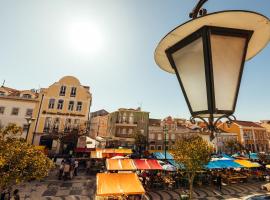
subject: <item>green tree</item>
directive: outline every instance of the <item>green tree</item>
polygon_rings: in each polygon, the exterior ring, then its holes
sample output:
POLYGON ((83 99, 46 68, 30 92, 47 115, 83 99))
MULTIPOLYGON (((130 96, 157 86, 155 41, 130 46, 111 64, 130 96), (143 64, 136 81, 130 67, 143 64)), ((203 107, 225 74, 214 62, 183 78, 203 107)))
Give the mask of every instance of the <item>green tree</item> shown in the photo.
POLYGON ((145 135, 140 132, 138 132, 134 134, 133 138, 135 139, 134 143, 138 149, 140 154, 141 152, 142 154, 142 150, 145 150, 147 142, 147 139, 145 135))
POLYGON ((188 137, 185 137, 179 140, 177 140, 172 150, 172 153, 176 162, 181 163, 184 165, 184 169, 187 174, 188 174, 189 184, 190 199, 192 198, 193 186, 193 181, 196 174, 196 172, 203 170, 204 166, 205 165, 210 161, 213 148, 205 141, 199 136, 192 136, 188 137))
POLYGON ((225 148, 226 148, 230 150, 230 154, 236 153, 236 152, 245 150, 246 151, 247 151, 243 145, 242 144, 235 140, 228 140, 230 141, 226 141, 225 144, 225 148))
POLYGON ((22 182, 31 180, 36 179, 41 179, 48 175, 49 171, 54 167, 53 163, 47 156, 36 149, 34 145, 30 145, 24 140, 14 136, 22 133, 22 129, 14 124, 7 125, 7 127, 0 129, 0 178, 0 190, 22 182))

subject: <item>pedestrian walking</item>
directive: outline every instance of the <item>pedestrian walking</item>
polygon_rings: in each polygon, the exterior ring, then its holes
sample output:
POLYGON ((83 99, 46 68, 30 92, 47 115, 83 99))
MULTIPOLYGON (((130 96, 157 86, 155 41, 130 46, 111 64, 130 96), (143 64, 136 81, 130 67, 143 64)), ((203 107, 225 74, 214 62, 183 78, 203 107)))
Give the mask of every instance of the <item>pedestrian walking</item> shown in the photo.
POLYGON ((217 185, 220 192, 222 188, 222 179, 221 174, 218 174, 217 179, 217 185))
POLYGON ((13 199, 16 200, 20 200, 19 191, 18 189, 15 189, 13 193, 13 199))
POLYGON ((88 174, 90 171, 91 161, 89 160, 87 160, 86 165, 86 173, 88 174))
POLYGON ((64 181, 68 179, 70 177, 68 177, 70 174, 70 163, 69 162, 65 162, 63 170, 64 176, 64 181))
POLYGON ((74 163, 74 176, 77 176, 78 171, 78 167, 79 163, 78 160, 75 160, 74 163))
POLYGON ((64 165, 65 163, 64 158, 61 162, 59 169, 58 179, 61 180, 61 179, 63 175, 64 165))

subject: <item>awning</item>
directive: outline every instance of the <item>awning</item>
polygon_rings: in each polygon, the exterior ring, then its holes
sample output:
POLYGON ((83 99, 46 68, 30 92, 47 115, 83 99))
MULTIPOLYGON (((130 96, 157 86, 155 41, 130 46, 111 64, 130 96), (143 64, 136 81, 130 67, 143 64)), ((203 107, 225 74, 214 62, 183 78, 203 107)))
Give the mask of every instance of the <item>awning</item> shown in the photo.
POLYGON ((256 167, 260 167, 261 165, 259 163, 253 162, 246 160, 234 160, 235 162, 243 166, 244 167, 251 168, 256 167))
MULTIPOLYGON (((158 159, 165 159, 165 152, 154 152, 153 155, 158 159)), ((166 152, 166 159, 171 160, 173 159, 173 157, 170 153, 166 152)))
POLYGON ((205 168, 210 169, 216 169, 231 168, 240 168, 244 167, 242 165, 231 160, 218 160, 216 161, 210 161, 205 167, 205 168))
POLYGON ((107 158, 106 163, 107 170, 136 170, 136 167, 133 162, 132 159, 108 159, 107 158))
POLYGON ((98 173, 97 175, 96 182, 97 186, 96 195, 99 196, 119 196, 124 194, 126 195, 142 194, 146 193, 138 177, 135 173, 123 173, 125 174, 119 173, 98 173))
POLYGON ((136 165, 137 169, 142 170, 161 170, 163 169, 161 165, 159 164, 157 160, 145 159, 135 159, 133 160, 135 165, 136 165))
POLYGON ((91 151, 91 158, 104 158, 102 151, 97 150, 95 151, 91 151))
POLYGON ((130 149, 115 149, 115 153, 128 154, 132 154, 132 150, 130 149))

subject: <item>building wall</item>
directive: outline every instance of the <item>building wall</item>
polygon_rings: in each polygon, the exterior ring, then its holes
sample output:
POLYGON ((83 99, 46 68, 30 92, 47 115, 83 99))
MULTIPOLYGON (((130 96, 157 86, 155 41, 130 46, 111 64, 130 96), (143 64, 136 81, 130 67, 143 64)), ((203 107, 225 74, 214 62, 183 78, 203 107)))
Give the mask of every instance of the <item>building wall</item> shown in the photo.
MULTIPOLYGON (((55 126, 58 133, 62 133, 66 130, 77 130, 81 132, 86 130, 86 123, 89 118, 89 113, 92 99, 89 87, 83 86, 80 84, 79 80, 74 77, 70 76, 65 76, 58 81, 47 88, 41 89, 39 97, 39 104, 35 114, 38 116, 34 130, 33 142, 35 145, 39 145, 41 136, 48 135, 55 126), (65 94, 60 94, 61 89, 62 85, 66 87, 65 94), (76 88, 76 93, 72 97, 71 92, 72 88, 76 88), (73 109, 70 109, 70 101, 74 102, 73 109), (62 109, 59 105, 59 100, 63 100, 62 109), (79 102, 83 103, 82 104, 81 109, 77 109, 79 102), (54 104, 52 107, 52 102, 50 103, 54 98, 54 104)), ((56 148, 56 142, 52 145, 56 148)))
POLYGON ((226 123, 223 123, 221 124, 217 127, 225 131, 226 132, 232 133, 236 133, 237 135, 237 141, 241 143, 243 143, 241 131, 239 125, 238 125, 234 123, 233 123, 229 126, 228 127, 226 123))
POLYGON ((90 135, 92 138, 96 138, 98 136, 103 137, 107 137, 109 136, 108 131, 108 115, 104 115, 106 116, 98 116, 91 118, 90 123, 90 135))
POLYGON ((114 141, 116 146, 128 146, 130 147, 134 145, 134 137, 133 139, 134 134, 139 133, 144 134, 147 139, 148 134, 148 130, 149 112, 145 112, 140 110, 141 109, 120 109, 117 111, 109 114, 108 119, 108 134, 114 141))
MULTIPOLYGON (((38 104, 38 100, 36 99, 36 95, 32 93, 34 92, 28 91, 18 91, 16 95, 11 94, 3 88, 0 87, 0 92, 2 92, 2 94, 0 97, 0 110, 3 109, 0 113, 0 126, 6 126, 11 123, 15 123, 18 127, 19 126, 23 128, 23 133, 17 137, 19 137, 27 139, 26 137, 28 128, 28 126, 26 118, 33 117, 31 118, 36 118, 36 116, 34 116, 35 110, 38 104), (11 111, 15 108, 19 109, 18 110, 18 114, 14 115, 11 111), (27 98, 23 97, 24 93, 30 96, 27 98)), ((30 129, 30 131, 33 125, 33 123, 32 122, 30 129)))

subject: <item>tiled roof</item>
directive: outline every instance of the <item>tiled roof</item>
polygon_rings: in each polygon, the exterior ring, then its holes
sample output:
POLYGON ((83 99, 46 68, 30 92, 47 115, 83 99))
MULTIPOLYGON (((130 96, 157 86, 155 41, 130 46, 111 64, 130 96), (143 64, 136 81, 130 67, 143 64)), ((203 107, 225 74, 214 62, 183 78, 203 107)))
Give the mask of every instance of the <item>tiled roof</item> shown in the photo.
POLYGON ((247 127, 251 127, 262 128, 264 128, 258 124, 254 122, 248 121, 244 121, 234 120, 233 122, 239 125, 247 127))

